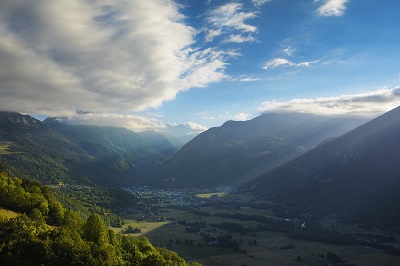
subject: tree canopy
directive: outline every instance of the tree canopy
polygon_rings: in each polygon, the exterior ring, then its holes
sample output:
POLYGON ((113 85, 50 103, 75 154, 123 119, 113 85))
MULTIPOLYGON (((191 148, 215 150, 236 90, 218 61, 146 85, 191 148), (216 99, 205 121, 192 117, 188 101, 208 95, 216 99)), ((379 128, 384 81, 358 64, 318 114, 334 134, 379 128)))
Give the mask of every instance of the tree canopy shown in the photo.
POLYGON ((99 215, 95 214, 90 215, 87 220, 82 219, 77 213, 63 207, 55 198, 48 187, 43 186, 38 182, 11 176, 8 171, 0 171, 0 207, 20 213, 17 217, 8 219, 0 215, 0 261, 5 265, 133 265, 137 266, 144 265, 200 265, 196 263, 190 264, 176 253, 163 248, 155 247, 144 237, 139 239, 131 236, 125 236, 118 234, 107 228, 99 215))

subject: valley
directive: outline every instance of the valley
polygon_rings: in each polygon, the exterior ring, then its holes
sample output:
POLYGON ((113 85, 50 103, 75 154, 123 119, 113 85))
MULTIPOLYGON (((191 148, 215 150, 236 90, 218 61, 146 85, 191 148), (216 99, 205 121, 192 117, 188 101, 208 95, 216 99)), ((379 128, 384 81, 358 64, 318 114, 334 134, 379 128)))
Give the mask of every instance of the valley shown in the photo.
MULTIPOLYGON (((400 261, 400 233, 398 196, 399 178, 398 150, 395 145, 400 127, 400 107, 360 125, 364 120, 346 117, 326 119, 320 116, 304 114, 264 114, 252 120, 241 122, 229 121, 218 128, 212 128, 200 134, 180 148, 172 137, 156 133, 137 133, 123 128, 60 124, 59 119, 47 119, 43 122, 24 114, 0 112, 0 170, 3 179, 0 194, 1 219, 4 230, 15 221, 22 219, 37 230, 28 233, 33 240, 42 243, 53 230, 60 230, 65 223, 64 212, 82 219, 77 229, 68 227, 80 243, 93 242, 95 238, 88 237, 84 224, 93 222, 102 224, 99 233, 108 231, 109 239, 92 245, 93 258, 77 254, 77 259, 98 260, 96 248, 112 245, 113 253, 106 255, 113 261, 128 259, 118 253, 129 252, 111 239, 128 237, 126 241, 150 241, 156 258, 166 261, 172 258, 164 249, 175 252, 172 260, 185 261, 183 265, 200 263, 207 265, 397 265, 400 261), (12 200, 7 199, 7 191, 22 192, 23 197, 13 196, 12 200), (41 191, 46 195, 33 196, 41 191)), ((24 250, 23 245, 12 246, 12 237, 6 245, 9 249, 24 250)), ((152 257, 148 254, 134 258, 144 263, 152 257)))
POLYGON ((187 260, 200 262, 204 265, 333 265, 334 262, 327 259, 327 253, 333 253, 340 257, 342 265, 397 265, 400 261, 400 257, 385 253, 380 244, 397 247, 400 234, 392 232, 384 232, 379 228, 365 228, 361 225, 340 223, 331 217, 314 217, 310 214, 255 197, 249 194, 220 192, 196 194, 196 190, 189 192, 160 190, 147 187, 128 190, 137 195, 142 195, 141 200, 145 208, 137 209, 132 209, 122 215, 124 223, 121 228, 112 228, 116 232, 138 236, 145 236, 155 245, 164 246, 176 252, 187 260), (303 232, 307 235, 311 235, 317 232, 322 236, 321 241, 309 241, 303 240, 296 236, 296 232, 303 232), (138 232, 127 232, 128 228, 135 228, 138 232))

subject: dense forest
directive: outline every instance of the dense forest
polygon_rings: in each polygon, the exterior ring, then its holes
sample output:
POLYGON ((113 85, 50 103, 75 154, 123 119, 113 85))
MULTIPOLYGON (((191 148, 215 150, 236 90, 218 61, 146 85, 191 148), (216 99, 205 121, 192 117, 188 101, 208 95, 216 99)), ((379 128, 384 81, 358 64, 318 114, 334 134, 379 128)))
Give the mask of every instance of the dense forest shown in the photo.
MULTIPOLYGON (((7 217, 0 212, 0 260, 3 265, 190 265, 177 254, 164 248, 155 247, 144 237, 140 239, 115 233, 107 228, 100 216, 96 214, 92 214, 85 220, 77 213, 62 206, 56 199, 49 188, 42 185, 38 182, 27 179, 11 168, 2 164, 0 170, 0 206, 4 210, 16 212, 15 218, 7 217)), ((199 265, 198 263, 191 263, 192 266, 199 265)))

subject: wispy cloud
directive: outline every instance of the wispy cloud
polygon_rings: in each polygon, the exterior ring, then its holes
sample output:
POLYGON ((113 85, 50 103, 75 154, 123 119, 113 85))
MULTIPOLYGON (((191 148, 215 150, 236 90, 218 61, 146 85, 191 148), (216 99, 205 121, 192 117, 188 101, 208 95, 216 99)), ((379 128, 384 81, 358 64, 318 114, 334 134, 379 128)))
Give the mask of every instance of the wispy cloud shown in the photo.
MULTIPOLYGON (((221 51, 214 48, 198 49, 196 42, 197 31, 186 23, 178 5, 172 0, 151 0, 111 1, 105 0, 83 1, 71 1, 65 0, 53 1, 5 0, 0 2, 0 62, 8 62, 0 64, 0 109, 21 112, 54 115, 71 115, 79 109, 95 113, 130 112, 140 111, 150 107, 159 107, 164 101, 173 99, 179 92, 195 87, 203 87, 226 78, 225 69, 227 61, 237 53, 230 51, 221 51)), ((252 14, 237 12, 238 7, 225 8, 231 16, 220 23, 249 33, 255 30, 252 26, 244 23, 252 14)))
POLYGON ((287 66, 292 67, 308 67, 321 61, 322 60, 308 61, 296 63, 295 63, 283 58, 276 58, 266 62, 263 67, 263 69, 267 70, 270 69, 287 66))
POLYGON ((205 39, 206 42, 210 42, 214 40, 214 38, 219 36, 223 33, 221 28, 217 28, 219 29, 209 29, 205 38, 205 39))
POLYGON ((237 43, 252 42, 256 40, 255 38, 250 35, 246 36, 240 35, 231 35, 223 42, 233 43, 237 43))
POLYGON ((222 124, 227 121, 230 120, 239 121, 243 121, 248 120, 254 118, 254 114, 247 113, 241 112, 238 113, 234 112, 226 111, 222 113, 209 114, 211 113, 206 112, 198 113, 197 115, 201 116, 202 119, 208 121, 212 120, 213 121, 217 121, 221 123, 222 124))
POLYGON ((289 46, 283 50, 286 55, 289 56, 293 56, 296 51, 296 49, 294 47, 290 46, 289 46))
POLYGON ((272 1, 270 0, 251 0, 254 5, 258 7, 259 7, 267 3, 268 2, 272 1))
POLYGON ((204 126, 194 122, 186 122, 188 123, 184 123, 188 126, 193 130, 197 132, 201 132, 207 130, 208 128, 204 126))
POLYGON ((252 82, 260 80, 260 78, 256 78, 251 75, 240 75, 238 79, 234 79, 235 81, 246 82, 252 82))
POLYGON ((208 15, 206 20, 207 22, 207 32, 205 37, 206 41, 211 41, 215 38, 221 35, 226 34, 231 35, 224 42, 235 42, 239 43, 244 42, 252 42, 256 39, 248 35, 249 33, 253 33, 257 31, 257 27, 247 23, 247 21, 256 17, 256 12, 243 12, 243 4, 234 2, 225 4, 211 11, 208 15), (242 34, 248 34, 245 36, 242 34))
MULTIPOLYGON (((325 17, 332 16, 342 16, 344 13, 346 9, 346 5, 345 4, 349 1, 347 0, 326 0, 322 1, 324 2, 317 10, 318 15, 321 16, 325 17)), ((319 0, 315 2, 319 2, 321 0, 319 0)))
POLYGON ((279 112, 294 112, 313 113, 325 115, 340 115, 344 114, 365 115, 372 115, 382 113, 392 109, 400 105, 400 86, 395 88, 387 89, 387 88, 364 93, 323 98, 309 99, 295 99, 287 101, 268 101, 261 104, 259 111, 264 112, 278 111, 279 112))

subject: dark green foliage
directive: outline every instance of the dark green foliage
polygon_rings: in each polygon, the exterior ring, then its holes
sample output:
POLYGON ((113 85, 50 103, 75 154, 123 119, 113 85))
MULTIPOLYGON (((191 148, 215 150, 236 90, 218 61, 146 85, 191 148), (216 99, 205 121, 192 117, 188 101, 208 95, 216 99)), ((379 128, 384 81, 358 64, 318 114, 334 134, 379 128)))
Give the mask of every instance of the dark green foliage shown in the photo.
POLYGON ((293 249, 296 247, 292 244, 287 244, 289 245, 281 246, 280 248, 281 250, 286 249, 293 249))
POLYGON ((301 230, 297 230, 290 232, 288 236, 291 238, 304 240, 316 242, 323 242, 338 245, 366 245, 366 242, 360 241, 354 238, 352 234, 346 234, 334 231, 331 231, 321 226, 317 220, 311 219, 306 220, 306 228, 301 228, 301 230))
POLYGON ((342 261, 340 257, 336 254, 331 252, 328 252, 326 256, 326 259, 335 263, 340 263, 342 261))
POLYGON ((22 215, 18 217, 7 221, 0 222, 0 261, 5 265, 40 265, 41 259, 45 257, 45 242, 38 237, 39 233, 44 231, 43 225, 39 226, 25 215, 22 215))
POLYGON ((53 191, 56 197, 64 206, 77 212, 83 217, 86 218, 91 214, 95 213, 100 215, 105 223, 113 227, 121 227, 122 219, 114 213, 120 213, 122 210, 132 208, 130 207, 135 206, 138 200, 135 196, 125 191, 119 189, 105 188, 101 187, 83 186, 64 185, 53 189, 53 191))
POLYGON ((172 252, 164 248, 156 248, 145 238, 138 239, 119 235, 106 228, 100 217, 96 215, 90 216, 83 226, 73 226, 67 223, 55 228, 51 230, 45 230, 44 226, 39 226, 25 215, 22 215, 16 218, 0 222, 0 261, 5 265, 117 265, 188 265, 188 263, 174 252, 172 252))
POLYGON ((24 214, 9 220, 0 217, 0 261, 2 265, 189 265, 186 261, 173 252, 163 248, 156 248, 145 238, 138 239, 117 234, 107 228, 98 214, 90 215, 86 221, 73 211, 63 208, 60 203, 56 201, 49 188, 40 185, 37 181, 23 180, 16 177, 11 177, 3 170, 0 174, 0 206, 14 211, 28 213, 30 217, 24 214), (46 223, 54 226, 50 227, 46 223))
POLYGON ((127 229, 122 232, 122 233, 127 234, 132 234, 141 233, 141 229, 137 228, 133 228, 130 224, 127 229))
POLYGON ((246 232, 246 230, 242 224, 235 223, 231 222, 222 222, 224 223, 216 224, 212 224, 209 226, 216 227, 217 227, 227 231, 238 232, 246 232))
POLYGON ((1 206, 14 211, 24 213, 39 221, 45 221, 51 225, 59 225, 64 215, 64 209, 51 193, 49 188, 42 186, 38 181, 22 180, 16 177, 11 177, 1 170, 0 175, 0 206, 1 206))

